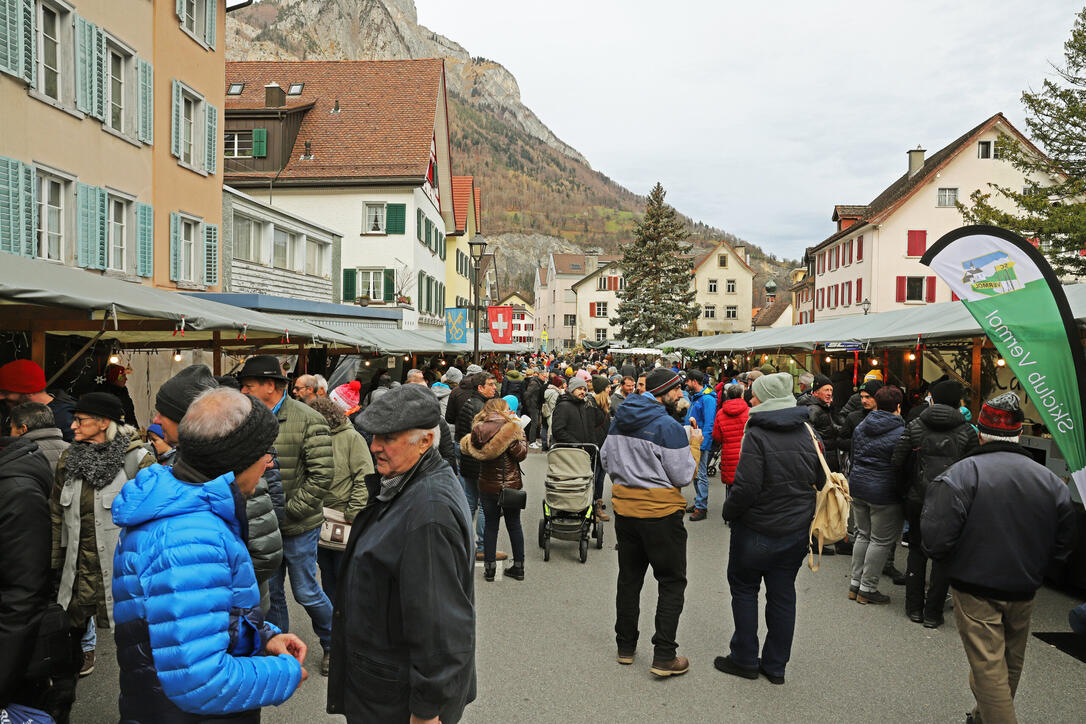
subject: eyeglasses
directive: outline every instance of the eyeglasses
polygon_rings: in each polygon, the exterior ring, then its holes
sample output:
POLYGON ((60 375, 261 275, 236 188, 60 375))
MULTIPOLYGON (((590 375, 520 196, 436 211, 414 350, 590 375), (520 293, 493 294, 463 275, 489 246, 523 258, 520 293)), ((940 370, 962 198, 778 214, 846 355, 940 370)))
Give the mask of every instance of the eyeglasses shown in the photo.
POLYGON ((73 422, 79 425, 82 425, 87 422, 97 419, 93 417, 87 417, 73 416, 73 422))

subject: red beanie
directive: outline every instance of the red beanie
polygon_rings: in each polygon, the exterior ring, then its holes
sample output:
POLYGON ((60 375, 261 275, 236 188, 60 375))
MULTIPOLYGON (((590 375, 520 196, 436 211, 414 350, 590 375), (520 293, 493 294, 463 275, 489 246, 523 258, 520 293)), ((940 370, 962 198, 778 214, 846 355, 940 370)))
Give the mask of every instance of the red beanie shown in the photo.
POLYGON ((8 363, 0 367, 0 390, 16 393, 31 394, 44 391, 46 387, 46 381, 43 369, 36 363, 30 360, 19 359, 8 363))

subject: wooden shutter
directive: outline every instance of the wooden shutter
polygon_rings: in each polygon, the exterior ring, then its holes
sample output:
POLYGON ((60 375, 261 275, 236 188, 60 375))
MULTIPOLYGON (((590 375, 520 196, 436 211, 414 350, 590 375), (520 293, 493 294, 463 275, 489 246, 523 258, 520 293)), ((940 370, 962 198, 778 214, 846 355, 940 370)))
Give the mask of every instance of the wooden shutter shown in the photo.
POLYGON ((907 277, 903 276, 896 276, 896 302, 902 303, 906 301, 907 287, 907 277))
POLYGON ((417 276, 416 295, 416 309, 420 314, 423 313, 422 300, 422 296, 425 285, 425 272, 419 271, 417 276))
POLYGON ((77 14, 75 20, 75 76, 76 106, 78 110, 89 115, 96 113, 96 103, 95 92, 97 87, 95 77, 97 65, 97 58, 95 25, 77 14))
POLYGON ((909 230, 907 233, 907 256, 914 257, 922 256, 926 250, 926 230, 909 230))
POLYGON ((106 106, 106 84, 108 76, 108 55, 104 31, 96 25, 94 31, 94 65, 93 69, 94 89, 94 110, 93 115, 100 120, 105 121, 107 117, 106 106))
POLYGON ((853 256, 854 240, 850 240, 848 243, 848 263, 850 266, 853 262, 853 256))
POLYGON ((383 301, 388 302, 394 302, 396 293, 395 286, 395 269, 383 269, 383 301))
POLYGON ((416 209, 416 236, 418 241, 423 241, 423 231, 424 217, 422 209, 416 209))
POLYGON ((217 157, 218 141, 217 120, 218 112, 216 107, 210 104, 205 102, 205 152, 204 167, 208 174, 215 174, 217 167, 217 157))
POLYGON ((34 201, 36 181, 34 168, 28 165, 12 159, 0 157, 0 251, 31 257, 35 256, 34 244, 35 240, 36 222, 34 201))
POLYGON ((0 0, 0 71, 22 79, 34 86, 36 78, 36 11, 35 0, 0 0))
POLYGON ((593 302, 589 302, 589 317, 593 319, 596 315, 596 304, 593 302))
POLYGON ((108 194, 102 189, 84 184, 77 185, 77 264, 83 268, 105 269, 107 256, 108 202, 108 194))
POLYGON ((862 290, 862 278, 857 278, 855 286, 856 294, 856 300, 859 304, 863 299, 862 290))
POLYGON ((218 4, 217 0, 206 0, 205 11, 205 20, 204 39, 206 43, 211 49, 215 49, 216 43, 216 29, 218 8, 218 4))
POLYGON ((405 234, 405 230, 406 204, 386 204, 386 234, 405 234))
POLYGON ((95 256, 96 268, 105 270, 108 266, 109 240, 109 199, 107 189, 95 187, 97 207, 96 219, 97 227, 95 231, 97 243, 95 250, 95 256))
POLYGON ((344 268, 342 271, 342 302, 352 304, 357 300, 357 269, 351 268, 344 268))
POLYGON ((263 158, 267 156, 267 128, 254 128, 252 132, 253 134, 253 158, 263 158))
POLYGON ((176 80, 172 80, 172 108, 171 139, 171 154, 178 158, 181 157, 183 110, 183 101, 182 88, 180 82, 176 80))
POLYGON ((175 7, 176 13, 179 19, 183 21, 185 16, 185 0, 176 0, 175 7))
POLYGON ((440 259, 444 261, 447 255, 447 239, 445 235, 439 235, 439 247, 438 251, 440 259))
POLYGON ((181 264, 180 253, 181 219, 178 213, 172 212, 170 215, 170 240, 169 244, 170 262, 170 279, 173 281, 178 281, 181 275, 180 262, 181 264))
POLYGON ((857 238, 856 244, 857 248, 856 255, 857 261, 863 261, 863 237, 862 235, 857 238))
POLYGON ((936 290, 936 276, 926 276, 926 288, 925 301, 929 303, 935 302, 936 290))
POLYGON ((846 283, 847 291, 847 304, 851 305, 853 301, 853 284, 851 280, 846 283))
POLYGON ((204 284, 208 286, 214 286, 218 284, 219 255, 219 230, 217 225, 211 224, 204 224, 204 284))
POLYGON ((137 228, 136 239, 136 274, 142 277, 153 277, 153 206, 143 203, 136 203, 137 228))
POLYGON ((137 61, 138 95, 138 115, 137 134, 140 141, 147 144, 153 144, 154 126, 154 100, 153 77, 153 65, 140 57, 137 61))

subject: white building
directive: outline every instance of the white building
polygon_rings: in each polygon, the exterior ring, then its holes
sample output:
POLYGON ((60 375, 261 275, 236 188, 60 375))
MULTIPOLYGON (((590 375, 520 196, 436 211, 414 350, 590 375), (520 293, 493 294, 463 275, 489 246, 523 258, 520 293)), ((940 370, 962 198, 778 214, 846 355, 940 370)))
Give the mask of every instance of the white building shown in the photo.
POLYGON ((625 280, 618 261, 612 261, 602 265, 572 285, 576 298, 577 340, 586 339, 592 342, 614 341, 620 338, 620 326, 611 323, 611 319, 616 316, 619 303, 618 291, 625 289, 625 280))
POLYGON ((583 339, 586 335, 578 336, 578 309, 577 294, 572 288, 575 283, 598 269, 600 265, 619 260, 619 255, 600 255, 597 249, 584 254, 566 253, 551 253, 543 267, 537 272, 534 287, 537 331, 541 339, 543 331, 547 333, 546 350, 567 349, 576 346, 578 339, 583 339))
POLYGON ((699 336, 750 331, 751 327, 753 297, 752 292, 754 272, 748 263, 745 246, 732 247, 728 242, 721 240, 708 252, 695 260, 692 276, 695 292, 695 302, 701 306, 700 318, 693 325, 695 333, 699 336))

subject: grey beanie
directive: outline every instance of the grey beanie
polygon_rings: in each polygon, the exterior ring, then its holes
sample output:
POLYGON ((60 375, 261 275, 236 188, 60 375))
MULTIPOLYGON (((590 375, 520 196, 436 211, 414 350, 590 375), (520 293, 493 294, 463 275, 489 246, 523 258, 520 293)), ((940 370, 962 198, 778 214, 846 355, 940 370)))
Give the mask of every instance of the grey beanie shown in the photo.
POLYGON ((585 380, 579 377, 574 377, 568 381, 567 390, 570 394, 575 390, 581 388, 587 388, 587 384, 585 380))
POLYGON ((451 383, 456 384, 460 383, 464 376, 464 373, 456 367, 449 367, 444 376, 445 380, 451 383))
POLYGON ((477 374, 484 371, 483 368, 476 364, 472 364, 467 367, 466 374, 469 375, 477 374))
POLYGON ((760 403, 751 409, 751 413, 777 410, 795 406, 796 400, 792 394, 793 378, 790 373, 775 373, 758 377, 752 384, 752 390, 753 396, 757 397, 760 403))

